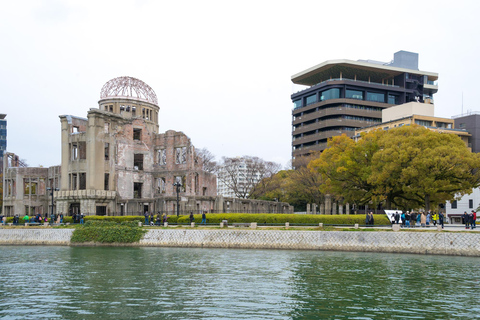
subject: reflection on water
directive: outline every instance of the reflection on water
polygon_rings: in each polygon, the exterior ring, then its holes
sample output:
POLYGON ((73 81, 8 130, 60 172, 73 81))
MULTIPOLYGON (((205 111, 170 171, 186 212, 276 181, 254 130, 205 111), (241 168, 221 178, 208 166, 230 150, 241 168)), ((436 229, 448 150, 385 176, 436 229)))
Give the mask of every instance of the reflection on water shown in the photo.
POLYGON ((264 319, 375 319, 382 318, 419 319, 476 318, 480 313, 476 296, 480 291, 479 258, 365 253, 307 251, 179 248, 49 247, 0 247, 0 318, 13 319, 264 319))

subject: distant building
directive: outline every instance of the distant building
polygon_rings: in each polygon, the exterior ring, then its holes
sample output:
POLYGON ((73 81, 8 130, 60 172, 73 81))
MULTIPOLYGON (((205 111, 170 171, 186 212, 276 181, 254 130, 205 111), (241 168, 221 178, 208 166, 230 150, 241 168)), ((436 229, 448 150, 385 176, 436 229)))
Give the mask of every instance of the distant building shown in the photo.
MULTIPOLYGON (((0 164, 3 164, 4 153, 6 152, 7 148, 7 125, 6 114, 0 114, 0 164)), ((0 169, 0 173, 3 173, 3 165, 0 169)))
POLYGON ((446 118, 435 117, 433 116, 434 106, 433 104, 426 104, 414 102, 401 105, 382 110, 382 122, 379 124, 362 128, 356 130, 354 138, 359 140, 361 132, 367 132, 378 129, 388 130, 403 126, 416 124, 417 125, 423 126, 430 130, 443 133, 454 134, 460 137, 467 147, 468 147, 471 134, 464 129, 456 129, 455 127, 454 120, 446 118))
POLYGON ((472 151, 477 153, 480 152, 480 112, 475 112, 467 114, 452 117, 455 123, 455 127, 459 129, 463 129, 467 131, 471 134, 469 141, 469 146, 471 147, 472 151))
POLYGON ((418 71, 418 53, 400 51, 394 54, 394 60, 388 63, 369 60, 334 60, 326 61, 292 76, 292 83, 309 87, 290 96, 293 102, 292 121, 292 155, 294 167, 296 157, 308 155, 315 151, 322 151, 326 148, 328 138, 346 133, 351 138, 357 129, 382 123, 382 110, 410 102, 418 102, 428 104, 433 103, 433 96, 438 90, 437 82, 438 73, 418 71))
POLYGON ((252 160, 244 157, 239 157, 235 158, 229 158, 219 167, 217 175, 217 194, 226 197, 239 198, 247 198, 251 190, 251 188, 261 180, 263 176, 259 170, 252 164, 252 160))

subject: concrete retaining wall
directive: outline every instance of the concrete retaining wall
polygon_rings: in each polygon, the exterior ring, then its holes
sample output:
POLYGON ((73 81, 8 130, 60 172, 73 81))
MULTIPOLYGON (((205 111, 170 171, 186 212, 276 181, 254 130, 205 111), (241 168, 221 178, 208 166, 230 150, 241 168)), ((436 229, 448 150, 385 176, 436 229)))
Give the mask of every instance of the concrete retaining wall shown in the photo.
MULTIPOLYGON (((337 250, 348 251, 407 253, 475 256, 480 256, 480 234, 474 233, 428 232, 397 232, 305 231, 247 230, 200 230, 178 229, 158 229, 148 231, 140 242, 132 245, 141 246, 232 248, 281 249, 337 250)), ((70 245, 70 238, 74 229, 0 229, 0 245, 70 245)))

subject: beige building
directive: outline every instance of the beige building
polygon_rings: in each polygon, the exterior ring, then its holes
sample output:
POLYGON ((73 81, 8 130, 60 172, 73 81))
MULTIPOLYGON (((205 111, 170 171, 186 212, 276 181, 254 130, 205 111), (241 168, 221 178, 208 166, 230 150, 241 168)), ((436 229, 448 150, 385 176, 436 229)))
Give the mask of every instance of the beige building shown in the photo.
POLYGON ((416 124, 438 132, 454 134, 458 135, 467 146, 469 146, 469 137, 472 135, 465 130, 454 128, 454 120, 446 118, 434 117, 434 106, 435 105, 415 102, 412 102, 382 110, 382 123, 375 125, 361 128, 356 130, 354 136, 355 140, 359 140, 361 132, 369 132, 373 130, 380 129, 386 130, 407 125, 411 125, 416 124))

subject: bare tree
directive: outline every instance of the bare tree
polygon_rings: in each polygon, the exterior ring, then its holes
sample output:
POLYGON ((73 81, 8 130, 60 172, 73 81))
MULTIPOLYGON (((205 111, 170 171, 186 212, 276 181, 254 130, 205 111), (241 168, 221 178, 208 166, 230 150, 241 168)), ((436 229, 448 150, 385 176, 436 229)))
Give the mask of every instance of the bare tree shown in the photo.
POLYGON ((263 160, 262 158, 248 156, 247 156, 233 158, 223 157, 217 173, 219 179, 226 187, 232 191, 237 198, 248 198, 250 193, 261 180, 271 176, 280 170, 281 165, 277 163, 263 160))
POLYGON ((205 172, 213 173, 216 172, 217 166, 217 161, 216 163, 214 154, 207 149, 205 148, 201 148, 203 149, 196 149, 195 152, 195 160, 197 163, 201 163, 205 172))

